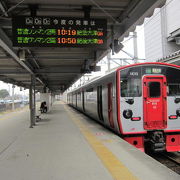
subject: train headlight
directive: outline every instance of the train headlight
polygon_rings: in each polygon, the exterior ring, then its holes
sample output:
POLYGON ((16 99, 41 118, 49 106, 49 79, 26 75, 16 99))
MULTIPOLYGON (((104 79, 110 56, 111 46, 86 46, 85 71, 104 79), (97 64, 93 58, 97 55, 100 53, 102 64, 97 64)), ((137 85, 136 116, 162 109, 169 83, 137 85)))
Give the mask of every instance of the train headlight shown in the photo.
POLYGON ((124 118, 128 119, 132 118, 133 114, 132 110, 126 109, 128 110, 124 110, 123 113, 124 118))
POLYGON ((180 118, 180 109, 177 109, 176 112, 177 116, 179 116, 180 118))

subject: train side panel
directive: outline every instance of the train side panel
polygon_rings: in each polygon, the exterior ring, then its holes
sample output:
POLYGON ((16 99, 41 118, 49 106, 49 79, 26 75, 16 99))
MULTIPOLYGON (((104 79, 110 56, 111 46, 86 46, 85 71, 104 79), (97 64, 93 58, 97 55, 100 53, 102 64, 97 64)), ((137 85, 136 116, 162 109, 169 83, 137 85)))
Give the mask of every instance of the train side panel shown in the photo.
POLYGON ((96 120, 115 131, 115 132, 120 133, 119 129, 119 125, 117 121, 117 109, 116 88, 116 72, 114 72, 103 78, 99 79, 94 82, 88 84, 68 94, 71 94, 69 99, 71 99, 71 95, 72 97, 72 103, 70 102, 71 105, 96 120), (84 101, 83 100, 83 96, 82 94, 84 91, 84 101), (84 102, 84 107, 83 108, 83 104, 84 102))
POLYGON ((85 109, 85 113, 91 117, 97 120, 98 120, 97 111, 97 88, 94 84, 93 87, 91 84, 89 87, 88 85, 85 89, 85 96, 84 101, 85 109))
POLYGON ((116 90, 116 73, 114 73, 112 74, 105 78, 107 79, 103 79, 101 83, 102 83, 103 91, 102 89, 103 104, 103 108, 104 124, 114 131, 118 133, 120 133, 119 126, 117 120, 117 107, 116 90))
POLYGON ((72 93, 68 93, 67 96, 67 103, 70 105, 72 105, 72 93))
POLYGON ((77 107, 76 102, 77 102, 76 97, 76 92, 73 92, 72 95, 72 105, 73 107, 77 107))
POLYGON ((143 101, 141 97, 128 98, 122 97, 120 99, 120 116, 122 124, 123 134, 137 134, 147 133, 144 131, 143 124, 143 101), (124 111, 126 111, 127 110, 132 110, 133 115, 131 115, 135 118, 139 118, 140 119, 136 121, 132 121, 131 118, 126 119, 123 115, 124 111), (130 100, 133 99, 134 103, 131 105, 126 102, 129 100, 130 100))
POLYGON ((82 95, 80 90, 79 90, 76 92, 77 96, 77 109, 81 111, 83 111, 82 106, 82 95))

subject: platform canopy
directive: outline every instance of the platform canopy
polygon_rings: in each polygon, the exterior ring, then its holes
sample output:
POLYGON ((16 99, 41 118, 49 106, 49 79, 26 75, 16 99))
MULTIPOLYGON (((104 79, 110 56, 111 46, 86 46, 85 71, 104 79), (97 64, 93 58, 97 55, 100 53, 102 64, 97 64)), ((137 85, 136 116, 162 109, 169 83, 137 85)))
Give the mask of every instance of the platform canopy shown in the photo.
MULTIPOLYGON (((124 39, 130 32, 135 30, 136 25, 139 25, 143 23, 145 17, 148 17, 152 15, 155 8, 163 6, 166 0, 1 0, 0 3, 0 80, 24 87, 29 88, 31 81, 31 75, 36 75, 36 89, 41 91, 46 87, 52 92, 57 93, 62 92, 72 85, 77 79, 81 77, 84 73, 98 70, 96 63, 104 57, 112 49, 121 48, 116 45, 124 39), (13 46, 12 41, 12 19, 17 16, 36 17, 49 17, 81 19, 83 18, 88 19, 103 19, 107 20, 107 45, 104 47, 87 46, 77 47, 50 47, 52 46, 44 47, 39 46, 27 47, 24 44, 20 46, 13 46)), ((97 40, 94 38, 93 42, 97 40)))

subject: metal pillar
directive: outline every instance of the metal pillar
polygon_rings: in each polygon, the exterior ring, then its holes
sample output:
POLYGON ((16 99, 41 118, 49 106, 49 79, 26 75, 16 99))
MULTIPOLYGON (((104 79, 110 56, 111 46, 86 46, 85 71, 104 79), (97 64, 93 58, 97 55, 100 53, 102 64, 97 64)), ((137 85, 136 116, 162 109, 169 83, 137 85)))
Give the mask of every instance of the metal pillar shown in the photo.
POLYGON ((85 74, 83 77, 83 84, 85 84, 86 79, 85 78, 85 74))
POLYGON ((30 128, 34 128, 33 127, 35 124, 35 76, 33 75, 31 75, 31 82, 29 92, 29 101, 30 115, 30 128))
POLYGON ((107 64, 108 72, 110 72, 111 66, 110 68, 111 62, 110 63, 111 58, 111 54, 109 53, 107 56, 107 64))
POLYGON ((14 112, 15 107, 14 109, 14 91, 15 85, 12 85, 12 109, 14 112))
POLYGON ((36 93, 35 89, 36 81, 35 75, 32 75, 32 82, 33 96, 33 124, 35 127, 36 123, 35 125, 36 121, 36 96, 35 98, 36 93))
POLYGON ((47 87, 45 85, 43 88, 43 93, 47 93, 47 87))
POLYGON ((31 82, 29 89, 29 102, 30 116, 30 128, 33 128, 33 107, 32 109, 33 103, 33 98, 32 93, 33 95, 32 90, 32 84, 31 82))
POLYGON ((133 40, 134 54, 134 63, 138 63, 138 53, 137 40, 137 32, 134 31, 133 34, 133 40))
POLYGON ((84 5, 83 7, 84 15, 85 20, 86 19, 90 19, 90 14, 92 7, 93 6, 84 5))
POLYGON ((111 26, 111 35, 112 47, 111 46, 112 51, 112 55, 114 55, 114 26, 111 26))

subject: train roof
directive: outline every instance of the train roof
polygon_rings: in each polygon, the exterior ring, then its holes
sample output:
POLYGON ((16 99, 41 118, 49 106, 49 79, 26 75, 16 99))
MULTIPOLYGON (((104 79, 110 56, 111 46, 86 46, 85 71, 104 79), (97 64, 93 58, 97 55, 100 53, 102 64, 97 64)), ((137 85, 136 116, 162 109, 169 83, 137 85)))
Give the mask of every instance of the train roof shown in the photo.
POLYGON ((180 66, 172 64, 165 63, 155 62, 147 62, 143 63, 138 63, 130 65, 123 66, 116 69, 108 73, 103 76, 101 76, 89 81, 81 86, 76 88, 69 92, 67 93, 70 93, 78 90, 85 87, 90 84, 90 83, 95 82, 112 74, 120 70, 122 70, 128 68, 139 66, 148 65, 157 65, 168 66, 180 69, 180 66))
POLYGON ((93 82, 95 82, 103 78, 103 77, 107 77, 107 76, 112 74, 116 72, 118 70, 116 69, 108 73, 103 76, 100 76, 91 80, 90 80, 81 86, 78 87, 74 89, 67 93, 70 93, 85 87, 93 82))
POLYGON ((138 63, 125 66, 120 67, 115 70, 118 71, 123 69, 137 66, 150 65, 160 65, 169 66, 177 68, 180 68, 180 66, 172 64, 165 63, 155 62, 147 62, 143 63, 138 63))

